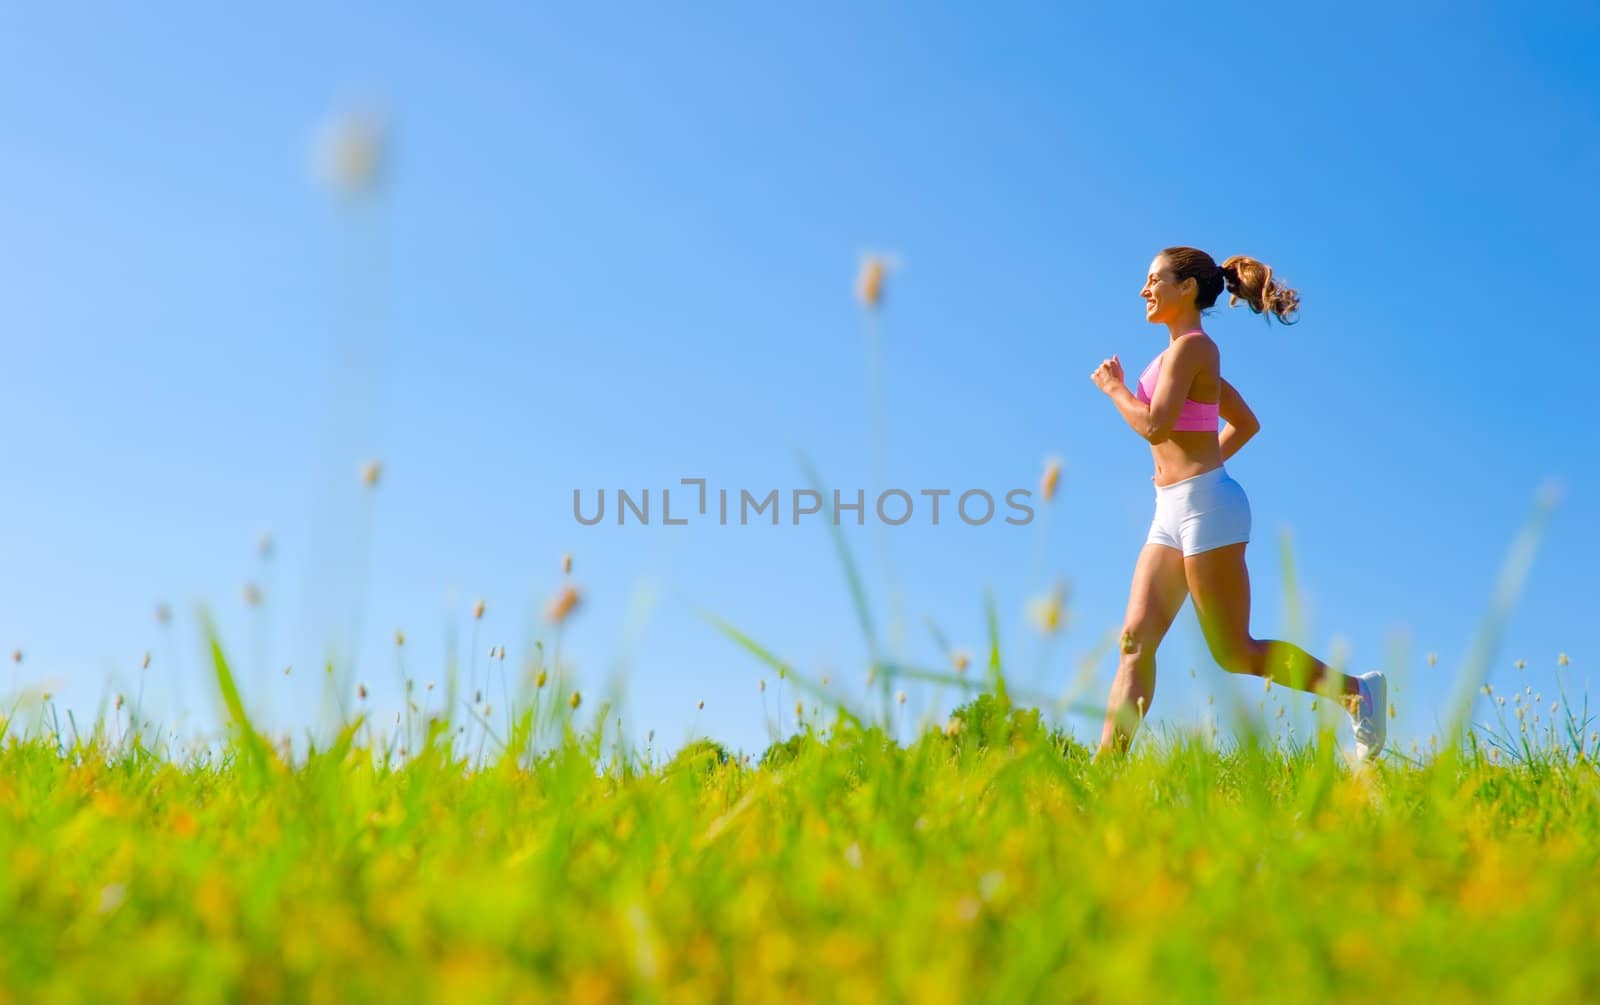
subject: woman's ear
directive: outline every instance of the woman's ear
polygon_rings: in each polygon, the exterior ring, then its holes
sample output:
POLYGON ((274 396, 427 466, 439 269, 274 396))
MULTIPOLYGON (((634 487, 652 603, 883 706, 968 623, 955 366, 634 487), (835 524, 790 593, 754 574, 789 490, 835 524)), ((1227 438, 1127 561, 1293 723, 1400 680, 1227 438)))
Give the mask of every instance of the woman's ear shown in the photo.
POLYGON ((1192 276, 1184 279, 1181 288, 1187 292, 1192 299, 1197 300, 1198 296, 1198 279, 1192 276))

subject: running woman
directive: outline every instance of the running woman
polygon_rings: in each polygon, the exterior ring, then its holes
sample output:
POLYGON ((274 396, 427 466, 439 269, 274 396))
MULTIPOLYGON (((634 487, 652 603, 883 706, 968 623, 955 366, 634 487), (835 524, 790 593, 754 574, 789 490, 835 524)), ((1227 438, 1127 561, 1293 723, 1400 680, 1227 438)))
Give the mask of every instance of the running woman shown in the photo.
POLYGON ((1231 307, 1242 301, 1254 311, 1292 324, 1299 305, 1298 293, 1274 278, 1268 265, 1246 256, 1233 256, 1219 266, 1206 252, 1190 247, 1165 248, 1152 262, 1142 292, 1147 322, 1166 326, 1170 343, 1142 372, 1135 391, 1128 390, 1119 358, 1105 359, 1090 375, 1133 430, 1150 444, 1154 462, 1155 515, 1135 568, 1122 632, 1120 662, 1110 695, 1098 756, 1127 749, 1154 696, 1156 650, 1187 597, 1191 597, 1212 656, 1228 672, 1265 677, 1299 690, 1338 695, 1352 717, 1358 759, 1371 759, 1382 749, 1386 734, 1386 681, 1378 670, 1357 677, 1339 673, 1291 643, 1253 638, 1249 631, 1250 589, 1245 556, 1252 516, 1245 492, 1223 466, 1261 427, 1237 390, 1221 377, 1219 346, 1202 330, 1201 312, 1213 307, 1226 288, 1231 307), (1219 434, 1219 418, 1228 424, 1219 434))

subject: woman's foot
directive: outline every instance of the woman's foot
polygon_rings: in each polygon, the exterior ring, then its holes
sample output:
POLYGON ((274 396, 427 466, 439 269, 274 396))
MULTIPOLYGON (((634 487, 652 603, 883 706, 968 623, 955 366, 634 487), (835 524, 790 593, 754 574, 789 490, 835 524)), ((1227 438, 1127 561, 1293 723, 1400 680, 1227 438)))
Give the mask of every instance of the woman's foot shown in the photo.
POLYGON ((1380 671, 1372 671, 1359 676, 1359 696, 1351 712, 1356 744, 1356 756, 1359 761, 1366 761, 1376 757, 1383 747, 1386 739, 1386 720, 1387 708, 1385 675, 1380 671))

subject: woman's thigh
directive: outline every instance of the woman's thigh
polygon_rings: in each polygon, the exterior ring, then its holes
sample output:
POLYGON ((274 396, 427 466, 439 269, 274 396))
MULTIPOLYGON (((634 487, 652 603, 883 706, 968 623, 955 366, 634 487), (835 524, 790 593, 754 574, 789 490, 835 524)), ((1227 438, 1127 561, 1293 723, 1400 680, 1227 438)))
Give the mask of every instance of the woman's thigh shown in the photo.
POLYGON ((1214 655, 1248 646, 1251 598, 1249 578, 1245 557, 1246 543, 1238 543, 1188 556, 1183 560, 1188 590, 1194 601, 1196 613, 1207 641, 1214 655))
POLYGON ((1135 643, 1153 650, 1165 635, 1188 595, 1185 561, 1177 549, 1155 544, 1146 544, 1141 551, 1134 572, 1124 622, 1122 644, 1123 652, 1130 652, 1135 643))

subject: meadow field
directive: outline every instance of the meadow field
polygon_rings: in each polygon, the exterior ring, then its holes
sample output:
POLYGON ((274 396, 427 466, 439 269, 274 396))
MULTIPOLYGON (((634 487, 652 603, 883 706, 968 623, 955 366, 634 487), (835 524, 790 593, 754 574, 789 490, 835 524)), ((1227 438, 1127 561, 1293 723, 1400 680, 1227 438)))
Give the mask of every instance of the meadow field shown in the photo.
POLYGON ((220 691, 233 716, 230 739, 207 747, 155 746, 118 715, 81 735, 41 709, 12 711, 0 755, 0 1000, 29 1001, 1165 1001, 1274 1000, 1585 1001, 1600 993, 1599 781, 1585 708, 1534 719, 1545 696, 1518 693, 1495 724, 1421 756, 1351 767, 1331 731, 1300 744, 1242 731, 1237 742, 1149 731, 1127 760, 1092 762, 1085 747, 989 689, 907 743, 848 712, 813 706, 797 731, 758 755, 733 756, 709 740, 662 752, 607 731, 608 712, 542 678, 498 748, 479 754, 442 721, 420 722, 384 742, 359 718, 320 751, 281 751, 248 722, 220 647, 214 647, 220 691))

